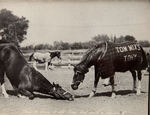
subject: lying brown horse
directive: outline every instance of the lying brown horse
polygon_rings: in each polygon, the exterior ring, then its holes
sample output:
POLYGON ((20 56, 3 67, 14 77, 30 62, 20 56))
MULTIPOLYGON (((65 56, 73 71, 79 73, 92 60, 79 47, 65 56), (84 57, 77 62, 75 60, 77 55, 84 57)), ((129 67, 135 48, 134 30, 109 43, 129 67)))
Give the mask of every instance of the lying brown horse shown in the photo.
POLYGON ((97 85, 100 77, 103 79, 110 78, 110 83, 112 86, 112 97, 114 97, 115 96, 114 79, 115 72, 123 72, 130 71, 133 77, 133 90, 136 90, 138 95, 139 94, 141 93, 141 70, 146 69, 147 65, 147 61, 145 53, 142 48, 138 43, 127 42, 125 43, 117 44, 109 42, 105 42, 99 44, 87 51, 87 52, 83 57, 80 63, 75 66, 74 68, 74 72, 73 81, 71 85, 74 90, 78 89, 78 87, 80 84, 84 79, 85 75, 90 67, 93 66, 95 67, 95 75, 94 88, 90 95, 91 98, 96 92, 97 85), (136 86, 136 75, 138 78, 138 86, 136 86))
POLYGON ((14 89, 16 89, 19 95, 21 94, 21 95, 29 97, 29 99, 33 99, 35 96, 34 92, 39 92, 41 93, 50 95, 55 97, 56 98, 60 99, 73 100, 73 96, 68 92, 63 89, 62 87, 57 84, 52 84, 39 72, 29 65, 23 56, 21 50, 20 52, 19 48, 14 45, 10 43, 5 43, 0 42, 0 82, 2 86, 2 92, 6 98, 8 95, 5 90, 4 85, 4 73, 7 76, 14 89))

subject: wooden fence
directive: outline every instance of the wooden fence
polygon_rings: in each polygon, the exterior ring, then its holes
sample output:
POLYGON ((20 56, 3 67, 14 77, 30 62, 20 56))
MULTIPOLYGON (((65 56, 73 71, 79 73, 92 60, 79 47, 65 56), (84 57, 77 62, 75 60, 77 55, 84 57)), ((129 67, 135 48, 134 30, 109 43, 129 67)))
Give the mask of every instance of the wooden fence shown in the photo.
MULTIPOLYGON (((55 66, 65 66, 72 67, 70 66, 75 65, 80 62, 81 59, 84 54, 87 50, 62 50, 61 52, 61 56, 62 60, 61 61, 57 58, 55 58, 52 60, 52 64, 55 66)), ((28 61, 29 60, 29 56, 33 53, 31 52, 25 53, 25 51, 23 54, 26 60, 28 61)), ((29 62, 31 64, 34 62, 31 62, 33 61, 29 62)), ((45 51, 38 51, 40 52, 44 52, 45 51)), ((48 51, 45 50, 46 53, 48 51)))
POLYGON ((61 55, 62 59, 61 62, 56 58, 52 61, 53 65, 58 66, 70 66, 75 65, 80 62, 81 59, 84 54, 87 50, 64 50, 66 51, 61 51, 61 55))

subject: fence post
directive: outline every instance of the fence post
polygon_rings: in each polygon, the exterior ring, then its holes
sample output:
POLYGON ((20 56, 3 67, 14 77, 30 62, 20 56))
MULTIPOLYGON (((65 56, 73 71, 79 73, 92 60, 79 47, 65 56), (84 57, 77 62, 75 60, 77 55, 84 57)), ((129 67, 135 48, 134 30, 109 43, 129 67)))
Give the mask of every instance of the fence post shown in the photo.
POLYGON ((72 53, 71 50, 68 57, 69 57, 68 63, 69 61, 68 65, 68 69, 72 68, 71 67, 71 63, 72 53))

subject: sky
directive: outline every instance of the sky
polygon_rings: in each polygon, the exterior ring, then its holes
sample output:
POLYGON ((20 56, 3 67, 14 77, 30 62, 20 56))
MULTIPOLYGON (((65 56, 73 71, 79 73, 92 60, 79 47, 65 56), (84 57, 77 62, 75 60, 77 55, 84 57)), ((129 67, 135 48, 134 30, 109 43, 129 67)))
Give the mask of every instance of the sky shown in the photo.
POLYGON ((53 44, 54 41, 60 41, 72 43, 75 42, 83 42, 91 40, 95 35, 102 34, 106 34, 110 36, 114 35, 118 36, 123 35, 131 35, 135 36, 137 40, 150 40, 150 2, 133 2, 135 1, 129 2, 120 2, 114 1, 116 2, 88 1, 89 2, 83 1, 70 1, 72 2, 66 1, 49 1, 43 2, 42 0, 37 2, 33 1, 19 1, 15 2, 11 1, 6 1, 0 2, 0 9, 5 8, 12 11, 16 15, 20 17, 22 16, 26 17, 29 21, 29 27, 27 31, 27 39, 21 44, 22 46, 31 45, 35 45, 40 43, 44 43, 53 44))

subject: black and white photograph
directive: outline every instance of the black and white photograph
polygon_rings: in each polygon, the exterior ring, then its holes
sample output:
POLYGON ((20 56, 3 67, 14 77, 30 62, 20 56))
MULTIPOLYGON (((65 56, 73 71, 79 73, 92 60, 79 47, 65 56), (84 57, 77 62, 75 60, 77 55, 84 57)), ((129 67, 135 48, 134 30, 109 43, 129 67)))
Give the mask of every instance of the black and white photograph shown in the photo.
POLYGON ((0 115, 69 115, 150 115, 150 0, 0 0, 0 115))

